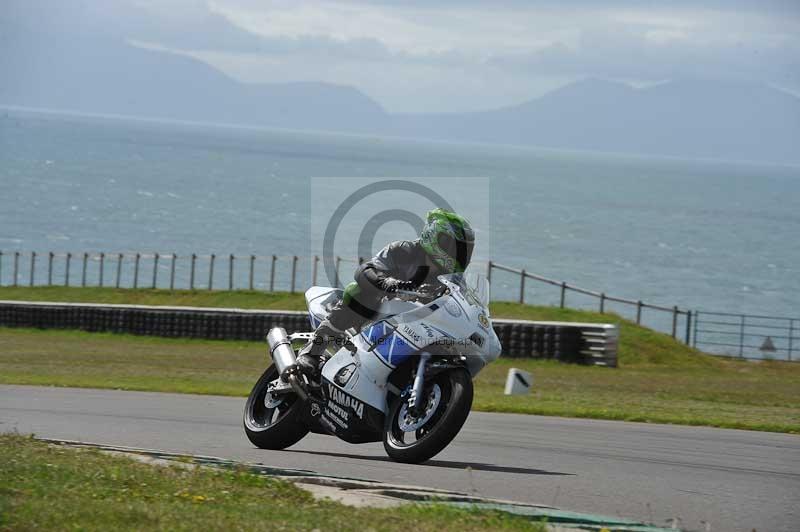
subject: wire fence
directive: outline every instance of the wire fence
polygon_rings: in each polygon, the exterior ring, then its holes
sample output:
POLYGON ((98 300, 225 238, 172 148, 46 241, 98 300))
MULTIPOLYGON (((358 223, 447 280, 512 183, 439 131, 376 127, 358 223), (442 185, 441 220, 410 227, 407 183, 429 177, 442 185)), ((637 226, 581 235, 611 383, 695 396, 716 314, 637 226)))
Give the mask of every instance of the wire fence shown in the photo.
MULTIPOLYGON (((0 249, 0 286, 63 286, 206 290, 302 291, 309 284, 325 283, 340 287, 349 282, 353 268, 364 260, 337 256, 333 260, 333 279, 329 279, 320 257, 275 255, 143 253, 4 252, 0 249)), ((486 275, 493 284, 492 299, 515 300, 521 303, 533 303, 573 308, 595 309, 601 313, 614 312, 645 326, 668 333, 674 338, 712 353, 745 358, 774 358, 793 360, 800 344, 800 319, 696 311, 624 298, 589 289, 489 261, 472 267, 486 269, 486 275), (537 282, 535 291, 529 286, 537 282)))
POLYGON ((796 361, 800 345, 800 318, 795 318, 702 311, 697 313, 694 323, 693 346, 718 354, 746 359, 768 359, 796 361))
MULTIPOLYGON (((0 252, 0 286, 64 286, 134 288, 157 288, 203 290, 225 289, 230 290, 255 290, 296 292, 310 280, 315 285, 323 275, 320 256, 308 257, 273 255, 195 254, 157 253, 70 253, 0 252)), ((360 261, 343 257, 335 257, 335 279, 325 281, 341 287, 340 273, 344 265, 354 265, 360 261)))
MULTIPOLYGON (((642 301, 623 298, 584 288, 529 272, 524 269, 517 269, 489 261, 487 265, 487 278, 491 281, 494 270, 510 273, 519 277, 519 285, 517 301, 522 304, 526 303, 526 281, 531 280, 555 287, 558 292, 558 307, 563 308, 568 307, 568 298, 572 299, 575 295, 586 296, 595 301, 595 308, 601 313, 607 312, 610 303, 615 303, 627 306, 636 316, 631 316, 637 324, 643 324, 643 311, 649 310, 658 312, 669 321, 658 320, 660 327, 652 327, 669 330, 673 339, 681 337, 686 344, 690 344, 692 329, 693 311, 675 306, 670 307, 648 303, 642 301)), ((587 303, 584 296, 581 306, 586 309, 587 303)))

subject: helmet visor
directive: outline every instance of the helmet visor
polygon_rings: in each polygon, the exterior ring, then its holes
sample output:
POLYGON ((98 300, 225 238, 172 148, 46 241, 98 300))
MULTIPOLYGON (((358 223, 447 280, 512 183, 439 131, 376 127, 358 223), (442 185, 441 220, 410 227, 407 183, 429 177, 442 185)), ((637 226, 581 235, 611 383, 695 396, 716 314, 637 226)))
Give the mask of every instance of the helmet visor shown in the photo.
POLYGON ((437 242, 440 248, 449 256, 454 259, 460 268, 465 269, 469 265, 474 247, 474 241, 457 240, 451 235, 447 233, 440 233, 437 238, 437 242))

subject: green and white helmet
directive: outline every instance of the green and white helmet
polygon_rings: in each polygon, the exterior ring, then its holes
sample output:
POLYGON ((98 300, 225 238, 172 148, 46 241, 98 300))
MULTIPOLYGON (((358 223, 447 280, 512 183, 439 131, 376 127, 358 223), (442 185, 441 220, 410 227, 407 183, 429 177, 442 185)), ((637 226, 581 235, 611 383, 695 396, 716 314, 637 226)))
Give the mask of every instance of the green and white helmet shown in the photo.
POLYGON ((438 208, 431 211, 427 214, 426 223, 421 232, 420 237, 421 246, 443 273, 459 273, 464 271, 469 264, 474 247, 474 232, 467 220, 455 213, 438 208))

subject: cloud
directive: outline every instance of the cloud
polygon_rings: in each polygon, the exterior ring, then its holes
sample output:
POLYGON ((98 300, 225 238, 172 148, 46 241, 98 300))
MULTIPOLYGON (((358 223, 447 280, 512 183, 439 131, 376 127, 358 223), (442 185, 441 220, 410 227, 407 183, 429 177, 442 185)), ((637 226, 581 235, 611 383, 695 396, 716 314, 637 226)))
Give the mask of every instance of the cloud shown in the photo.
POLYGON ((406 2, 339 0, 77 0, 67 8, 62 0, 5 0, 27 14, 32 26, 43 33, 94 32, 196 57, 245 82, 322 81, 357 86, 392 110, 413 111, 482 109, 520 102, 566 82, 586 76, 645 81, 685 77, 705 77, 769 82, 800 90, 800 3, 795 0, 679 0, 646 6, 634 0, 577 0, 567 3, 543 0, 505 0, 488 4, 472 0, 411 0, 406 2))

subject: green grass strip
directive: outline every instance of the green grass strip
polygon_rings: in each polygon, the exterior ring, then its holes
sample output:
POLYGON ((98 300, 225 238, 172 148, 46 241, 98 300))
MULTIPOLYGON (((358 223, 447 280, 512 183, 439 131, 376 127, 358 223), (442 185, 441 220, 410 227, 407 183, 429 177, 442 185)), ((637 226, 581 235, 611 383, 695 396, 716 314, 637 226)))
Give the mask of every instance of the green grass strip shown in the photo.
POLYGON ((288 482, 237 470, 150 465, 119 456, 110 456, 95 450, 50 445, 19 435, 0 433, 0 530, 52 530, 121 531, 160 530, 178 531, 213 530, 398 530, 437 531, 520 530, 544 532, 545 527, 528 519, 493 510, 461 509, 443 505, 411 505, 389 509, 353 508, 329 500, 320 501, 288 482))

